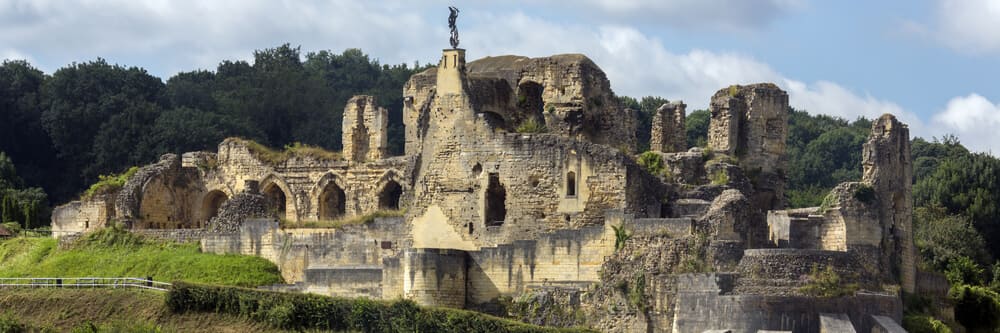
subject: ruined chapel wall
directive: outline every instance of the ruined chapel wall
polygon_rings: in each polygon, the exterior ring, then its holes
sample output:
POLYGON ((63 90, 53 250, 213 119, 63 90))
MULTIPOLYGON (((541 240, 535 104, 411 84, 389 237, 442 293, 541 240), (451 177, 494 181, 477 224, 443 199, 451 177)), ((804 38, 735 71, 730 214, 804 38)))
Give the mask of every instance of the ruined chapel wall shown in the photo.
POLYGON ((89 199, 73 201, 63 205, 58 206, 53 209, 51 221, 52 233, 54 238, 59 238, 70 234, 86 232, 104 227, 110 220, 114 213, 114 195, 98 195, 89 199))
POLYGON ((349 161, 356 162, 375 161, 388 156, 388 111, 376 104, 374 96, 358 95, 347 101, 343 115, 343 129, 342 133, 343 155, 349 161))
POLYGON ((481 304, 494 300, 501 295, 512 296, 524 292, 532 286, 570 284, 571 286, 601 281, 599 271, 606 257, 614 252, 614 234, 611 226, 593 226, 571 230, 561 230, 544 234, 535 240, 525 240, 469 252, 468 279, 468 298, 471 305, 481 304))
POLYGON ((665 104, 659 107, 653 117, 651 127, 650 150, 664 153, 681 152, 685 152, 687 147, 685 121, 685 111, 686 105, 679 101, 665 104))

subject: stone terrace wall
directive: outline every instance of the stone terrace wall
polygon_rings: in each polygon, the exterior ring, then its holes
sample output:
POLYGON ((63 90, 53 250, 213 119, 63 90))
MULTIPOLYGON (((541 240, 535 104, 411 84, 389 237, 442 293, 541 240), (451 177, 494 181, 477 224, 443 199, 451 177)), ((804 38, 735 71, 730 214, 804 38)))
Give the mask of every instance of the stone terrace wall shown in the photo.
POLYGON ((202 240, 202 251, 222 254, 229 253, 260 256, 273 262, 279 267, 286 282, 291 283, 305 280, 306 270, 312 267, 377 266, 383 264, 383 259, 399 256, 403 248, 409 247, 407 231, 403 224, 402 218, 378 218, 370 224, 343 227, 339 229, 278 229, 277 222, 264 219, 248 219, 237 234, 216 234, 206 235, 202 240))
POLYGON ((523 240, 495 247, 490 247, 468 252, 468 295, 471 306, 492 301, 502 295, 512 296, 523 292, 530 286, 551 283, 563 283, 596 282, 600 280, 598 272, 605 259, 614 252, 614 234, 609 225, 588 227, 572 230, 561 230, 541 235, 537 240, 523 240))
POLYGON ((819 323, 819 313, 847 313, 856 331, 860 333, 870 333, 873 326, 872 315, 884 315, 898 322, 902 319, 902 303, 896 295, 884 295, 859 293, 854 296, 835 298, 817 298, 797 296, 723 295, 710 293, 678 292, 672 332, 703 332, 711 330, 730 330, 734 333, 754 333, 764 330, 789 331, 795 333, 805 333, 820 332, 819 323))

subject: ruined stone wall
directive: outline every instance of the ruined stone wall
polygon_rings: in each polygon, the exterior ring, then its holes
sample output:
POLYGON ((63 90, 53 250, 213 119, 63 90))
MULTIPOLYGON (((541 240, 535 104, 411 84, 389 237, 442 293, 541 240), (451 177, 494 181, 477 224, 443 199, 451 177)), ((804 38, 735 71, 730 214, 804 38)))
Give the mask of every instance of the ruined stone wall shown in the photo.
POLYGON ((654 151, 667 153, 676 152, 685 152, 687 147, 685 121, 685 110, 686 106, 682 101, 677 101, 662 105, 657 110, 652 120, 652 128, 650 144, 650 150, 654 151))
POLYGON ((798 333, 820 332, 819 313, 844 313, 848 315, 856 331, 860 333, 870 333, 873 325, 872 315, 881 315, 889 317, 898 322, 902 317, 902 305, 900 299, 894 295, 867 294, 859 293, 855 296, 835 298, 817 298, 798 296, 737 295, 723 295, 707 292, 678 292, 672 332, 704 332, 712 330, 729 330, 734 333, 755 333, 761 330, 787 331, 798 333))
POLYGON ((343 152, 344 158, 351 162, 362 163, 368 161, 373 161, 388 157, 388 111, 376 104, 374 96, 358 95, 348 100, 343 114, 343 130, 342 134, 343 152))
POLYGON ((110 220, 114 213, 114 194, 108 195, 96 195, 90 199, 73 201, 56 207, 52 210, 51 224, 53 237, 58 238, 68 235, 85 232, 105 227, 110 220))
POLYGON ((872 122, 872 133, 864 144, 862 156, 863 173, 862 182, 872 187, 877 200, 881 207, 878 211, 878 216, 883 232, 883 254, 891 265, 892 270, 899 272, 899 278, 904 290, 911 293, 915 290, 916 270, 916 258, 912 222, 912 178, 913 174, 908 126, 900 122, 893 115, 885 114, 872 122))
POLYGON ((762 209, 782 209, 785 178, 787 167, 786 145, 788 116, 788 95, 774 84, 763 83, 743 86, 735 85, 718 91, 712 98, 710 106, 712 115, 708 136, 709 147, 738 158, 741 166, 753 183, 755 192, 752 199, 756 206, 762 209))
MULTIPOLYGON (((468 88, 469 106, 478 112, 488 112, 502 123, 499 127, 508 130, 514 129, 528 118, 541 118, 548 129, 553 134, 605 144, 628 151, 634 151, 636 141, 634 133, 635 124, 634 115, 625 111, 618 102, 603 71, 587 57, 577 54, 569 54, 540 58, 530 58, 515 56, 488 57, 465 64, 467 76, 462 85, 468 88)), ((436 86, 438 72, 445 63, 439 63, 439 68, 432 68, 411 77, 404 87, 404 122, 406 129, 406 154, 418 154, 428 132, 428 119, 434 111, 430 104, 443 93, 436 86)))
POLYGON ((599 271, 605 258, 614 252, 614 233, 609 224, 572 230, 561 230, 545 234, 534 240, 521 240, 511 243, 468 252, 468 298, 471 306, 492 301, 501 295, 514 296, 535 285, 570 283, 575 284, 581 283, 585 284, 599 281, 599 271))
POLYGON ((601 224, 606 210, 619 209, 642 216, 658 217, 663 191, 657 188, 658 181, 645 174, 630 158, 607 147, 541 134, 529 135, 496 133, 465 144, 458 142, 449 143, 431 155, 435 158, 424 167, 412 206, 415 240, 418 247, 446 247, 474 250, 479 247, 507 243, 520 239, 531 239, 539 233, 553 230, 601 224), (503 206, 506 212, 501 224, 486 217, 491 177, 495 178, 505 190, 503 206), (454 242, 445 241, 441 232, 451 232, 454 242), (419 237, 431 234, 438 238, 423 240, 419 237))
MULTIPOLYGON (((372 267, 381 266, 384 259, 398 256, 402 249, 409 247, 407 231, 401 218, 376 218, 373 222, 361 225, 345 226, 339 229, 279 229, 276 221, 271 221, 264 219, 252 219, 245 222, 238 233, 224 233, 208 235, 201 240, 201 247, 203 252, 224 254, 228 253, 259 256, 273 262, 279 267, 286 282, 306 281, 306 274, 309 269, 315 267, 355 267, 359 266, 372 267)), ((310 281, 330 288, 329 281, 310 281)))
POLYGON ((457 308, 464 308, 466 303, 466 287, 467 283, 466 270, 468 260, 466 252, 458 250, 438 249, 409 249, 404 253, 403 266, 404 297, 422 305, 433 306, 443 306, 457 308))

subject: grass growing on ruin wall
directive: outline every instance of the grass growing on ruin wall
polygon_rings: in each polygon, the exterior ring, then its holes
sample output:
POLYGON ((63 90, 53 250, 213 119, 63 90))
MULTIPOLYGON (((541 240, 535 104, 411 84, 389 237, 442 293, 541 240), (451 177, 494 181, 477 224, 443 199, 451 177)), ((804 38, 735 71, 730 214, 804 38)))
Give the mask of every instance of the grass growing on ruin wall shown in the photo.
POLYGON ((138 171, 138 167, 134 166, 119 174, 105 175, 99 175, 99 181, 91 185, 84 193, 82 197, 85 199, 93 197, 94 195, 107 194, 121 189, 130 178, 138 171))
POLYGON ((293 157, 308 158, 316 160, 326 161, 343 160, 342 155, 338 152, 328 151, 319 147, 309 145, 296 142, 289 145, 285 145, 282 151, 275 150, 251 140, 236 138, 231 138, 228 140, 235 140, 245 145, 253 156, 269 164, 280 164, 286 162, 293 157))
POLYGON ((422 307, 409 300, 379 301, 364 298, 356 299, 336 298, 311 294, 285 293, 239 288, 183 283, 176 283, 165 299, 167 308, 176 313, 205 312, 234 315, 265 323, 277 328, 300 330, 322 330, 376 332, 585 332, 580 329, 563 329, 535 326, 471 311, 446 308, 422 307))
POLYGON ((90 234, 79 240, 69 249, 57 249, 57 240, 49 238, 16 238, 0 242, 0 277, 151 277, 159 281, 181 280, 240 286, 257 286, 283 282, 280 273, 274 264, 262 258, 250 256, 209 254, 200 252, 198 244, 192 243, 183 244, 154 241, 123 231, 105 229, 90 234))
POLYGON ((337 229, 351 225, 361 225, 371 223, 377 218, 394 217, 399 217, 404 216, 406 210, 382 210, 369 213, 364 215, 332 220, 304 221, 290 221, 284 219, 280 220, 280 228, 330 228, 337 229))

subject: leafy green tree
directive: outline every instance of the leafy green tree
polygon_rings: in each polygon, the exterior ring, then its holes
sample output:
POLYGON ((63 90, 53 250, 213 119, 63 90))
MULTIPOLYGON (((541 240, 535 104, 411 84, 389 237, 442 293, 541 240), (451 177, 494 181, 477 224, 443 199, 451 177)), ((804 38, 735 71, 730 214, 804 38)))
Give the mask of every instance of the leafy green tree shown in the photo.
POLYGON ((986 242, 982 235, 975 229, 967 217, 947 214, 944 208, 939 206, 916 207, 914 217, 914 235, 916 245, 923 260, 932 270, 945 271, 950 263, 961 257, 968 258, 982 266, 988 265, 992 260, 990 255, 986 248, 986 242))
POLYGON ((44 74, 25 61, 4 61, 0 66, 0 151, 6 152, 17 164, 17 168, 26 184, 39 185, 49 189, 58 189, 68 175, 61 172, 61 166, 51 142, 41 123, 42 107, 41 87, 46 78, 44 74))
POLYGON ((47 223, 49 216, 47 194, 40 188, 23 188, 23 182, 18 175, 13 162, 4 152, 0 152, 0 223, 9 222, 16 222, 25 228, 37 227, 47 223))
POLYGON ((260 137, 261 133, 254 133, 255 129, 235 119, 221 115, 196 109, 181 107, 163 112, 155 121, 151 131, 147 136, 147 142, 155 152, 172 152, 178 154, 191 151, 213 151, 222 140, 229 136, 260 137))
POLYGON ((707 147, 707 136, 710 123, 711 115, 710 111, 706 110, 696 110, 687 115, 685 122, 685 127, 688 147, 707 147))
MULTIPOLYGON (((106 128, 105 123, 117 115, 123 114, 132 106, 147 103, 157 103, 162 93, 163 85, 159 78, 150 75, 143 69, 135 67, 126 68, 118 65, 111 65, 101 58, 91 62, 71 65, 57 70, 42 86, 45 108, 42 114, 42 123, 60 157, 66 161, 63 172, 84 176, 68 184, 71 188, 82 189, 82 184, 91 183, 99 174, 113 171, 105 168, 117 164, 116 161, 99 160, 97 154, 101 148, 94 149, 95 138, 106 128)), ((118 140, 116 144, 124 146, 135 146, 137 142, 118 140)), ((137 120, 145 120, 141 118, 130 118, 137 120)))

